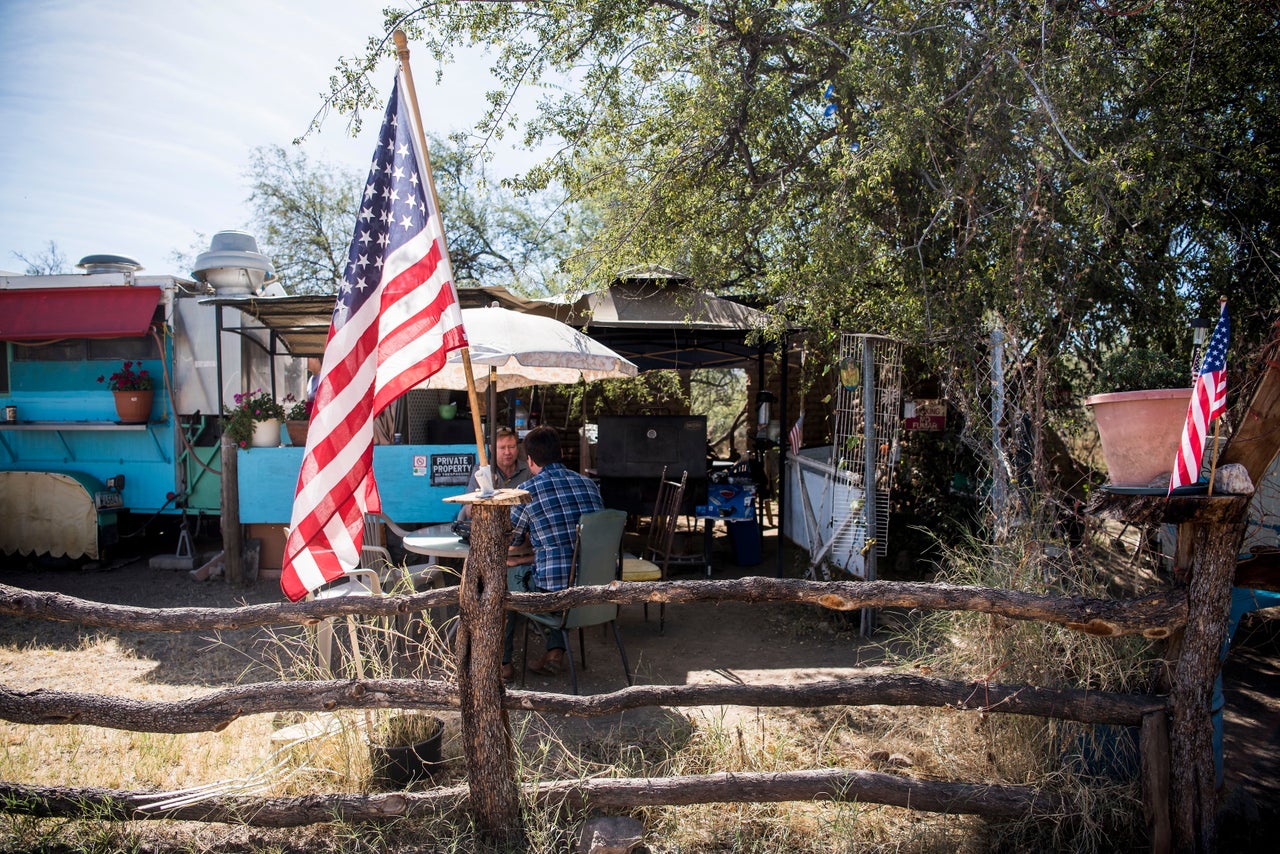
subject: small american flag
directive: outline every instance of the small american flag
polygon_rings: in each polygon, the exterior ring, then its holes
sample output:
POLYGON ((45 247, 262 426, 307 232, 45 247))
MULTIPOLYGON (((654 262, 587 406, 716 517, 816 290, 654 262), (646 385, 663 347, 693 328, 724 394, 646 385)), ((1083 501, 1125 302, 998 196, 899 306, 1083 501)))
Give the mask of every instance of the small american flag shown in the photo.
POLYGON ((804 414, 803 411, 789 432, 788 436, 788 440, 792 456, 799 455, 803 437, 803 430, 804 414))
POLYGON ((467 345, 440 220, 426 177, 430 169, 425 152, 420 150, 410 107, 400 95, 405 86, 399 74, 387 109, 357 220, 324 354, 309 431, 294 502, 281 579, 282 592, 293 602, 358 565, 365 513, 381 511, 373 470, 373 427, 376 416, 402 394, 442 368, 449 352, 467 345))
POLYGON ((1170 495, 1175 488, 1192 484, 1198 481, 1209 424, 1225 411, 1227 386, 1226 373, 1226 358, 1230 329, 1227 307, 1223 301, 1220 316, 1207 348, 1194 386, 1188 411, 1174 465, 1169 488, 1170 495))

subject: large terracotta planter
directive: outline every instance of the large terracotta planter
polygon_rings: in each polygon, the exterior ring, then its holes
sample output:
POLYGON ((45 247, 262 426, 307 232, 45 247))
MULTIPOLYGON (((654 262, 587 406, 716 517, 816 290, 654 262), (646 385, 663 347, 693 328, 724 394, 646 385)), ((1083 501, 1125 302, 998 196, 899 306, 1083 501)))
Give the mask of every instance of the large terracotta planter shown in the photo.
POLYGON ((1176 456, 1190 401, 1191 388, 1130 391, 1094 395, 1083 402, 1092 409, 1097 424, 1111 485, 1123 487, 1167 486, 1176 456))
POLYGON ((113 391, 116 409, 119 421, 123 423, 144 423, 149 421, 154 395, 154 390, 135 390, 133 391, 113 391))
POLYGON ((269 419, 255 422, 252 438, 250 443, 251 447, 279 447, 281 443, 281 421, 277 419, 269 419))

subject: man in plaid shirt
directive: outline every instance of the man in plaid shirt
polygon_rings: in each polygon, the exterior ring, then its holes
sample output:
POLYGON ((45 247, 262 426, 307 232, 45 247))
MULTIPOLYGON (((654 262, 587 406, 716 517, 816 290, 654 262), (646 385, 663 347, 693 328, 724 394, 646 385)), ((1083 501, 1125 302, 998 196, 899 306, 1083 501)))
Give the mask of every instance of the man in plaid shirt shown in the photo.
MULTIPOLYGON (((583 514, 605 509, 599 491, 594 482, 562 465, 559 434, 551 426, 539 426, 525 436, 524 447, 532 477, 520 486, 530 493, 530 503, 512 507, 513 543, 518 546, 527 540, 532 549, 533 565, 528 564, 529 557, 514 553, 508 560, 508 589, 513 592, 551 592, 564 589, 569 583, 579 519, 583 514)), ((545 675, 555 675, 560 671, 565 653, 562 635, 557 631, 546 632, 546 653, 533 671, 545 675)), ((513 653, 515 616, 507 614, 502 676, 509 680, 514 674, 511 660, 513 653)))

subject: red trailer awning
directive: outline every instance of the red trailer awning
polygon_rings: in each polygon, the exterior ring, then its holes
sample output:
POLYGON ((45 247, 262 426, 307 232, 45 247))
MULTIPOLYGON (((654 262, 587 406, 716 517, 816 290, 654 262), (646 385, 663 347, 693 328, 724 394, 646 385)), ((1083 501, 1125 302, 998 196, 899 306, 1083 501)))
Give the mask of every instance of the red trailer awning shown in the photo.
POLYGON ((82 287, 6 290, 0 292, 0 340, 17 341, 35 341, 68 338, 101 338, 144 336, 150 326, 162 294, 161 287, 128 286, 124 287, 82 287))

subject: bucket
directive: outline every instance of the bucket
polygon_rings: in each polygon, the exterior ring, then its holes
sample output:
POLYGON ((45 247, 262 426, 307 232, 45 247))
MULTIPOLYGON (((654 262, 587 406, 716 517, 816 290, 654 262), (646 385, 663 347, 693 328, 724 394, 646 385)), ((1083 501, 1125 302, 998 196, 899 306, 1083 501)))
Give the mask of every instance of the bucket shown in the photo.
POLYGON ((408 720, 419 726, 430 727, 434 724, 434 732, 423 739, 411 744, 405 744, 383 743, 370 741, 369 746, 373 780, 376 785, 386 789, 404 789, 417 782, 430 780, 432 774, 442 767, 442 752, 443 722, 438 718, 406 715, 394 717, 389 721, 389 727, 394 731, 399 722, 408 720))

